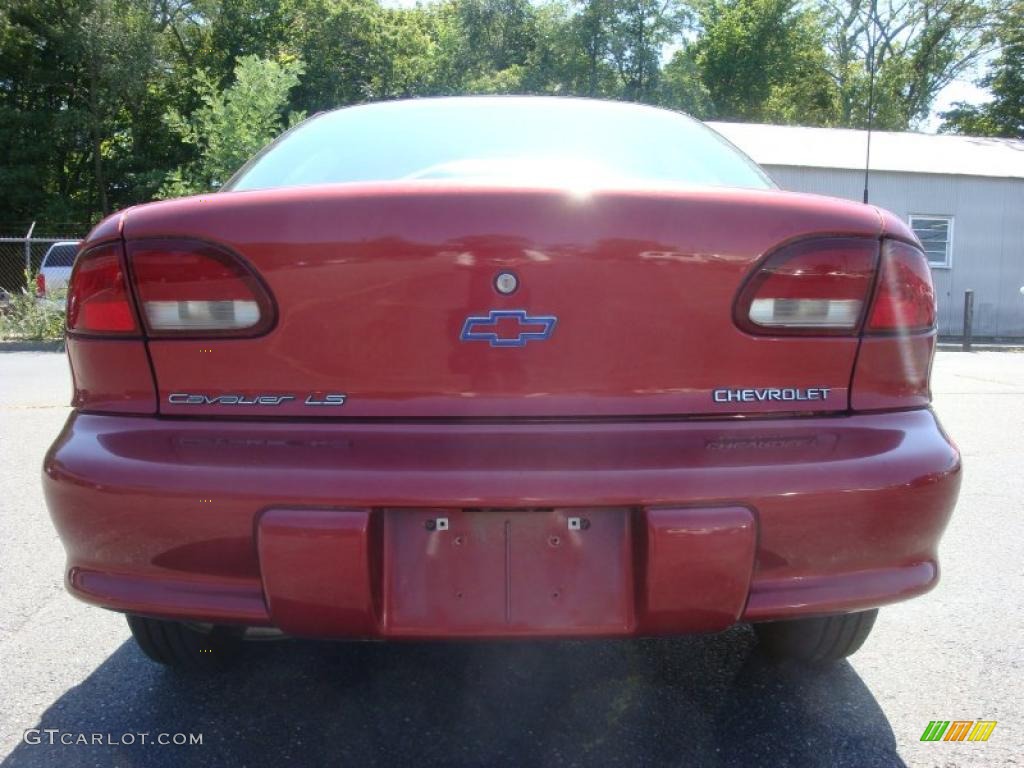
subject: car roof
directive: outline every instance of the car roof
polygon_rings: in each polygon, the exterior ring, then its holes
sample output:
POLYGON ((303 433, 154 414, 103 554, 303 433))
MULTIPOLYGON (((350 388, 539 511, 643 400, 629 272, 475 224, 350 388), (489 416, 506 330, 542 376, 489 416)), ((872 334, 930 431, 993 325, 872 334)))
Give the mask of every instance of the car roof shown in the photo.
POLYGON ((81 241, 61 241, 52 244, 47 250, 40 265, 41 267, 70 268, 71 264, 58 264, 54 265, 48 264, 52 257, 67 257, 67 250, 71 250, 72 261, 81 241))
POLYGON ((76 247, 81 244, 81 240, 75 240, 73 241, 61 241, 52 243, 48 249, 47 248, 47 253, 59 247, 72 246, 76 247))

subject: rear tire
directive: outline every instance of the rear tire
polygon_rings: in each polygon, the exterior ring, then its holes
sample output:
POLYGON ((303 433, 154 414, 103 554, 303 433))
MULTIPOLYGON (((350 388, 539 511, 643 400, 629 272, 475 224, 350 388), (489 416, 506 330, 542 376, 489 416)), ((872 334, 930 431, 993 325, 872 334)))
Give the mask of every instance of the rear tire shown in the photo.
POLYGON ((844 658, 856 652, 862 645, 870 633, 878 614, 878 608, 860 612, 755 624, 753 626, 762 648, 771 656, 781 659, 789 659, 811 664, 828 664, 844 658))
POLYGON ((226 668, 236 656, 240 646, 244 630, 240 628, 215 625, 206 629, 179 622, 151 618, 130 614, 125 617, 133 636, 140 649, 149 659, 166 666, 190 672, 211 672, 226 668))

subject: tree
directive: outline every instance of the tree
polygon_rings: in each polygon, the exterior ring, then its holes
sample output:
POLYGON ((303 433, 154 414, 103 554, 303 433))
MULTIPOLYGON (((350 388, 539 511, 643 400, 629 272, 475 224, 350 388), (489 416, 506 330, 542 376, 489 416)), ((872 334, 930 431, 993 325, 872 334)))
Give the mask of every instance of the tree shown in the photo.
POLYGON ((472 76, 524 65, 534 43, 535 33, 533 8, 528 0, 457 0, 456 9, 462 33, 461 46, 462 63, 472 76))
POLYGON ((15 0, 0 13, 0 133, 8 158, 0 177, 10 201, 4 204, 5 218, 39 218, 52 220, 87 222, 131 196, 123 178, 139 151, 135 130, 139 120, 136 109, 144 112, 147 81, 154 68, 154 38, 156 31, 149 5, 143 0, 85 0, 67 4, 56 0, 15 0))
POLYGON ((979 85, 990 90, 993 96, 991 101, 980 106, 961 103, 956 104, 952 110, 943 113, 942 131, 984 136, 995 136, 1024 139, 1024 2, 1017 2, 1005 16, 997 32, 1000 48, 999 54, 984 77, 979 81, 979 85))
POLYGON ((663 68, 660 80, 660 91, 658 101, 665 106, 682 111, 700 119, 712 117, 713 111, 711 94, 702 77, 696 58, 695 46, 690 45, 675 52, 670 60, 663 68))
POLYGON ((209 75, 203 71, 197 75, 197 88, 204 104, 188 118, 171 109, 165 118, 170 129, 196 151, 196 158, 172 171, 161 188, 159 195, 166 198, 214 190, 222 186, 241 165, 273 138, 288 124, 292 124, 303 118, 303 113, 293 112, 285 119, 289 91, 296 86, 303 69, 301 62, 295 59, 276 61, 247 56, 239 59, 235 69, 235 82, 222 91, 209 75))
POLYGON ((561 0, 553 0, 535 8, 533 21, 534 41, 524 63, 519 90, 526 93, 547 94, 569 94, 588 95, 580 83, 583 63, 580 50, 575 46, 574 39, 573 19, 569 5, 561 0))
POLYGON ((834 90, 827 75, 821 26, 815 12, 799 5, 796 0, 707 0, 699 8, 701 35, 693 46, 693 57, 702 82, 707 90, 715 117, 750 121, 781 120, 828 124, 833 116, 834 90))
POLYGON ((153 65, 153 22, 146 7, 132 0, 96 0, 80 21, 81 34, 74 49, 84 68, 83 87, 84 114, 89 137, 98 207, 104 217, 111 211, 108 189, 109 179, 105 166, 108 157, 117 152, 117 142, 128 137, 117 136, 125 122, 130 122, 131 105, 139 103, 144 95, 149 72, 153 65))
POLYGON ((1005 0, 831 0, 821 0, 827 31, 826 41, 829 53, 829 74, 838 90, 840 105, 838 124, 860 127, 866 126, 870 71, 874 69, 876 76, 874 105, 876 127, 902 131, 926 118, 939 91, 972 67, 991 48, 993 19, 998 15, 1005 0))
POLYGON ((446 0, 426 9, 431 16, 437 48, 437 69, 436 92, 441 93, 506 93, 522 91, 528 63, 537 39, 536 13, 529 0, 446 0))
MULTIPOLYGON (((206 5, 200 7, 208 21, 208 32, 202 39, 203 46, 199 59, 192 62, 193 66, 205 67, 217 78, 221 87, 226 86, 233 76, 237 61, 243 57, 273 58, 283 52, 285 44, 289 37, 289 23, 293 21, 296 4, 282 0, 206 0, 206 5)), ((176 2, 192 2, 192 0, 172 0, 176 2)))
POLYGON ((437 56, 438 47, 434 35, 432 20, 428 14, 416 8, 410 9, 385 9, 381 31, 381 45, 383 52, 380 65, 372 76, 368 89, 377 99, 398 98, 432 94, 437 92, 438 69, 437 56))
POLYGON ((655 102, 659 82, 661 57, 665 46, 677 40, 683 29, 689 15, 689 9, 677 0, 611 0, 607 43, 610 57, 621 79, 623 98, 634 101, 655 102))
POLYGON ((304 76, 293 94, 292 106, 314 112, 380 98, 373 88, 375 75, 382 71, 386 54, 384 31, 385 15, 377 0, 296 0, 292 8, 287 48, 307 64, 304 76))
POLYGON ((591 97, 615 93, 616 73, 608 65, 610 50, 610 27, 615 11, 615 0, 575 0, 578 9, 570 24, 570 36, 567 42, 569 48, 578 52, 582 65, 581 70, 583 76, 573 81, 574 91, 591 97))
POLYGON ((107 211, 163 195, 215 187, 286 123, 286 115, 382 99, 442 94, 499 93, 573 94, 662 104, 703 117, 851 126, 866 124, 870 72, 875 71, 875 125, 900 130, 926 117, 938 90, 986 56, 998 36, 1000 53, 981 82, 993 92, 993 102, 977 108, 959 104, 947 117, 945 129, 1002 135, 1021 135, 1024 49, 1021 0, 420 0, 413 8, 382 0, 5 0, 0 3, 0 181, 0 226, 19 232, 34 219, 48 229, 63 223, 80 232, 107 211))

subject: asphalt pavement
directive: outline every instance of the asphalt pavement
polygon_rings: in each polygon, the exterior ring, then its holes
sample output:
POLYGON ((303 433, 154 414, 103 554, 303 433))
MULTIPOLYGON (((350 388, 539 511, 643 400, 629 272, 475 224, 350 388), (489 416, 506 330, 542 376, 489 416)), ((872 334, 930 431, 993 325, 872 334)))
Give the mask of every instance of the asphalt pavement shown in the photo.
POLYGON ((884 609, 866 646, 849 661, 821 671, 768 663, 745 626, 716 635, 664 640, 468 643, 346 644, 287 640, 249 644, 239 665, 218 679, 190 679, 153 665, 134 647, 122 616, 78 603, 62 589, 63 552, 46 512, 38 482, 42 457, 68 415, 70 381, 63 355, 50 352, 0 352, 0 754, 3 766, 370 765, 559 766, 619 765, 740 766, 992 766, 1024 763, 1024 354, 1008 352, 939 352, 935 366, 936 409, 965 456, 962 499, 941 547, 942 583, 926 597, 884 609), (925 727, 933 720, 998 720, 989 742, 920 742, 925 727))

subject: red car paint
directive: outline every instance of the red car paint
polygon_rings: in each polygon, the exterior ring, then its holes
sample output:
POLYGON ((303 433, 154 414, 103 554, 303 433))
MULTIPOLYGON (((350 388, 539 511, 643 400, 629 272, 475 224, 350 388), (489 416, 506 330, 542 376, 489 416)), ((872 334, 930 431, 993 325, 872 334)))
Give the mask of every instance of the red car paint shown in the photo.
POLYGON ((778 249, 812 238, 846 238, 867 248, 876 273, 915 237, 897 218, 867 205, 766 190, 564 190, 433 182, 389 182, 227 193, 147 205, 111 217, 96 228, 81 250, 114 249, 125 289, 114 334, 69 333, 75 411, 45 459, 43 489, 68 556, 67 583, 74 595, 107 608, 162 617, 277 627, 291 634, 327 637, 389 637, 647 635, 721 629, 732 623, 872 608, 922 593, 938 580, 936 546, 955 503, 960 480, 960 457, 928 406, 934 331, 864 333, 869 305, 854 331, 829 336, 742 328, 734 317, 746 284, 778 249), (260 292, 266 326, 249 338, 158 333, 140 302, 176 290, 159 276, 141 299, 136 264, 160 264, 168 243, 222 252, 260 292), (558 317, 551 337, 509 350, 459 338, 465 319, 496 309, 558 317), (494 289, 501 271, 515 273, 519 287, 508 296, 494 289), (324 408, 306 404, 344 393, 344 406, 324 408), (826 395, 776 398, 767 391, 826 395), (755 394, 715 397, 722 389, 755 394))
MULTIPOLYGON (((937 579, 936 546, 954 505, 960 478, 959 457, 927 408, 886 413, 735 420, 651 419, 472 422, 356 421, 352 423, 179 419, 77 413, 47 456, 45 488, 51 512, 69 553, 68 586, 75 594, 97 605, 161 616, 284 626, 299 634, 337 636, 499 634, 648 633, 721 628, 738 619, 762 619, 873 607, 927 591, 937 579), (570 557, 594 530, 570 532, 558 522, 571 509, 586 517, 625 515, 631 527, 620 548, 601 543, 599 556, 631 580, 633 612, 623 621, 590 627, 567 624, 556 599, 526 630, 494 623, 492 610, 454 620, 452 610, 483 577, 473 557, 504 568, 505 553, 489 539, 478 553, 476 535, 503 537, 504 522, 531 510, 549 510, 551 528, 534 537, 539 556, 551 557, 550 535, 564 539, 556 554, 570 557), (431 562, 432 574, 420 573, 419 607, 396 606, 395 580, 408 579, 409 560, 431 562), (453 525, 445 533, 427 531, 424 520, 446 514, 453 525), (429 626, 405 619, 419 610, 434 620, 429 626), (751 519, 757 523, 756 551, 751 551, 751 519), (492 523, 482 533, 474 529, 486 516, 492 523)), ((627 600, 571 581, 573 571, 551 572, 543 594, 580 592, 601 607, 627 600)), ((514 577, 543 578, 527 569, 514 577)))
MULTIPOLYGON (((126 215, 123 232, 128 243, 157 236, 200 236, 243 254, 265 280, 281 311, 275 331, 260 338, 186 344, 174 338, 149 342, 162 414, 190 415, 190 407, 166 402, 175 391, 221 394, 285 393, 300 396, 280 407, 210 407, 203 412, 225 416, 310 416, 301 400, 311 391, 347 392, 346 417, 453 417, 617 416, 716 413, 710 394, 713 387, 752 385, 750 370, 763 370, 757 381, 780 387, 831 387, 828 402, 790 403, 788 410, 844 410, 858 338, 776 338, 747 335, 734 326, 729 310, 738 286, 755 261, 779 242, 816 233, 853 233, 877 239, 881 228, 874 209, 761 191, 721 190, 653 194, 596 192, 583 200, 561 191, 488 189, 417 184, 242 192, 143 207, 126 215), (454 342, 467 315, 507 308, 558 314, 559 324, 550 341, 511 350, 454 342), (500 296, 491 283, 501 269, 514 270, 521 287, 511 296, 500 296)), ((744 404, 742 411, 773 410, 771 404, 744 404)))

